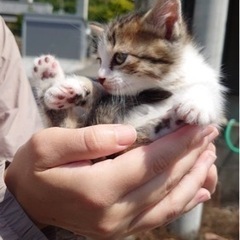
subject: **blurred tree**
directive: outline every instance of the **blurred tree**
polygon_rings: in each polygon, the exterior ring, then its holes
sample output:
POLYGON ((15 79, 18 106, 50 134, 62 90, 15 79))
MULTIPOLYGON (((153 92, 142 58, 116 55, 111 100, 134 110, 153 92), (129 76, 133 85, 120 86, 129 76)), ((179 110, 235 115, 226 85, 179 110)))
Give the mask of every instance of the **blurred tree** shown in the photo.
POLYGON ((76 11, 76 0, 35 0, 35 2, 38 2, 49 3, 53 5, 54 11, 58 11, 62 10, 67 13, 75 13, 76 11))
POLYGON ((134 9, 134 0, 117 0, 119 1, 113 0, 89 0, 89 20, 94 21, 102 22, 106 22, 113 18, 117 16, 128 12, 134 9))
MULTIPOLYGON (((93 21, 106 22, 118 15, 120 15, 128 12, 134 9, 134 0, 89 0, 89 20, 93 21)), ((35 2, 40 2, 49 3, 53 5, 54 11, 58 11, 63 10, 67 13, 75 13, 76 11, 76 0, 35 0, 35 2)))

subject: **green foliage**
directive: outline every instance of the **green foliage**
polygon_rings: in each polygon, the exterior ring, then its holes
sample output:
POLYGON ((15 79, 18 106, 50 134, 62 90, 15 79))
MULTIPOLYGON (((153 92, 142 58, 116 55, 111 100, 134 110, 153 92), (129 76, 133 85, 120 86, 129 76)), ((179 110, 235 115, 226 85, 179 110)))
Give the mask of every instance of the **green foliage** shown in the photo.
MULTIPOLYGON (((118 15, 120 15, 128 12, 134 9, 134 0, 89 0, 89 20, 102 22, 106 22, 118 15)), ((66 13, 75 13, 76 11, 76 6, 77 0, 35 0, 35 2, 38 2, 49 3, 53 5, 54 11, 58 11, 63 8, 66 13)))
POLYGON ((22 15, 18 15, 17 17, 17 21, 15 22, 6 22, 7 25, 11 31, 15 36, 19 36, 21 35, 22 25, 23 17, 22 15))
POLYGON ((89 0, 89 20, 94 21, 102 22, 106 22, 115 17, 122 14, 126 13, 134 9, 134 4, 133 0, 121 0, 115 1, 117 0, 89 0))
POLYGON ((67 13, 75 13, 76 11, 76 0, 35 0, 35 2, 49 3, 53 5, 54 12, 55 11, 59 11, 61 9, 65 9, 63 10, 67 13))
POLYGON ((76 11, 76 0, 65 0, 64 3, 64 11, 68 13, 75 13, 76 11))

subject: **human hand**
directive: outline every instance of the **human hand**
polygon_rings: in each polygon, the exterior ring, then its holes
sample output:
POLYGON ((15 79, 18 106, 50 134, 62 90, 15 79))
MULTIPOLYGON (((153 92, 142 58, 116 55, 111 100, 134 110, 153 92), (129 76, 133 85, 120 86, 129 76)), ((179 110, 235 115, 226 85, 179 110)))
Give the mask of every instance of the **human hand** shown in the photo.
POLYGON ((80 129, 66 129, 54 128, 46 129, 34 135, 26 144, 22 146, 16 154, 13 162, 9 167, 6 173, 5 180, 9 189, 14 195, 26 212, 36 223, 59 226, 81 235, 85 235, 94 239, 118 239, 136 232, 153 228, 167 223, 195 206, 200 202, 207 200, 215 187, 217 176, 213 163, 215 159, 215 150, 211 143, 218 133, 216 129, 210 126, 204 129, 194 126, 187 126, 154 142, 148 146, 139 147, 123 154, 113 160, 107 160, 93 164, 88 160, 112 154, 125 149, 136 140, 136 131, 129 126, 113 125, 99 125, 80 129))

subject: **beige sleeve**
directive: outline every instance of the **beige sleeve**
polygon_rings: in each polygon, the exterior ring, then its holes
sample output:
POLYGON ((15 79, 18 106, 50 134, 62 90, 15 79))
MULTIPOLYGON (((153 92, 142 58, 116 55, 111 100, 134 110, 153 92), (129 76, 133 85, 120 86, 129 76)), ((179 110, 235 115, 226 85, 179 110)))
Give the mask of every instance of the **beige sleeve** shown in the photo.
POLYGON ((31 89, 23 67, 22 60, 14 38, 12 34, 5 24, 2 18, 0 16, 0 144, 0 161, 5 160, 11 160, 19 146, 20 146, 29 139, 32 134, 42 127, 41 121, 31 89))
POLYGON ((6 240, 25 239, 48 240, 45 236, 34 224, 28 217, 12 195, 8 190, 4 182, 4 177, 5 161, 7 160, 11 161, 18 147, 28 140, 32 134, 42 127, 39 114, 27 79, 22 64, 21 59, 14 37, 6 26, 2 18, 0 16, 0 239, 6 240))

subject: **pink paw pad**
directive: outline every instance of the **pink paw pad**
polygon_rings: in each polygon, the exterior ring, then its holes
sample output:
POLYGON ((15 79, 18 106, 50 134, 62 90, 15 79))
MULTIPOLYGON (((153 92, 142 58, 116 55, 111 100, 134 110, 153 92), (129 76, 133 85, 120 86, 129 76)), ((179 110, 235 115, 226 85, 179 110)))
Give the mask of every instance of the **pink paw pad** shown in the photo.
POLYGON ((65 99, 65 96, 61 95, 59 95, 57 96, 59 100, 61 100, 65 99))

